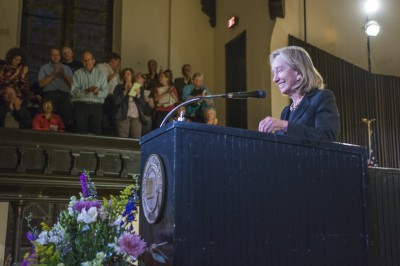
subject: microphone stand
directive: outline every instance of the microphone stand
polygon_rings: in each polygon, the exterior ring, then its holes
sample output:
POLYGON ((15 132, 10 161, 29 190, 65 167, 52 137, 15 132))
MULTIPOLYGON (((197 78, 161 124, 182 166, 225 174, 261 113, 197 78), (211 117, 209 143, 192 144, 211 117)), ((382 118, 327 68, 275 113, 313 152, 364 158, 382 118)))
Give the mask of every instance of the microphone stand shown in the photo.
POLYGON ((215 95, 210 95, 200 96, 190 99, 179 104, 166 115, 168 116, 165 117, 160 125, 160 127, 164 126, 168 120, 179 108, 195 102, 199 101, 203 99, 218 98, 227 98, 227 95, 225 94, 219 94, 215 95))

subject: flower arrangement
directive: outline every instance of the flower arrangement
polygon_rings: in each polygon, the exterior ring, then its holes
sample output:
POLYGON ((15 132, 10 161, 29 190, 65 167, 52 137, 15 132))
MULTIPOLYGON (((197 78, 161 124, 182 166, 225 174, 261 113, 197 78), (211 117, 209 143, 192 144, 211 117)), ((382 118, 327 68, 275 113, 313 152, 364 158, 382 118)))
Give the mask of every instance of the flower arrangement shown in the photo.
POLYGON ((31 216, 27 216, 29 231, 26 236, 33 245, 31 251, 25 255, 24 260, 20 265, 45 265, 49 266, 76 265, 86 266, 119 265, 132 265, 145 252, 150 252, 154 259, 162 263, 166 261, 166 257, 157 247, 166 243, 147 245, 135 231, 133 225, 137 211, 135 203, 138 199, 137 193, 138 189, 138 176, 134 176, 134 183, 123 190, 119 196, 112 196, 108 199, 98 200, 95 186, 87 172, 83 172, 80 177, 82 189, 79 199, 72 196, 67 210, 62 211, 59 215, 58 222, 51 227, 45 223, 41 223, 42 228, 41 232, 30 225, 31 216))

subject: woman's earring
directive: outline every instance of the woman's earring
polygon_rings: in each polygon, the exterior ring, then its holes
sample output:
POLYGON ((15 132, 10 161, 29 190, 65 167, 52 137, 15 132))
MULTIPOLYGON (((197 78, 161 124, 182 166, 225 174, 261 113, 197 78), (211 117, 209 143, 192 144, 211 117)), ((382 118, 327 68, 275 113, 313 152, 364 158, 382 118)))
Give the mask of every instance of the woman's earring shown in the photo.
POLYGON ((299 74, 297 77, 297 81, 300 81, 301 80, 301 76, 299 74))

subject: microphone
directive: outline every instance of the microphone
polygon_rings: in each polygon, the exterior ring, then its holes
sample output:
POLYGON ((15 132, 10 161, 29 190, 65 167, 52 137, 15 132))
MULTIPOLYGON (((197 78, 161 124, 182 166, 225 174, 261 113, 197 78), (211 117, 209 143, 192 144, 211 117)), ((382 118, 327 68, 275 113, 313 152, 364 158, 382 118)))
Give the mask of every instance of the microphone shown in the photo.
POLYGON ((222 96, 222 98, 233 99, 237 99, 254 98, 259 98, 257 99, 265 98, 266 96, 266 92, 263 90, 255 90, 257 91, 247 92, 231 92, 226 94, 222 96))
POLYGON ((160 125, 160 127, 164 126, 168 120, 180 107, 205 99, 215 98, 236 99, 244 99, 252 97, 252 98, 256 98, 260 99, 266 97, 266 92, 263 90, 255 90, 257 91, 247 92, 232 92, 224 94, 198 96, 181 103, 168 113, 166 117, 165 117, 160 125))

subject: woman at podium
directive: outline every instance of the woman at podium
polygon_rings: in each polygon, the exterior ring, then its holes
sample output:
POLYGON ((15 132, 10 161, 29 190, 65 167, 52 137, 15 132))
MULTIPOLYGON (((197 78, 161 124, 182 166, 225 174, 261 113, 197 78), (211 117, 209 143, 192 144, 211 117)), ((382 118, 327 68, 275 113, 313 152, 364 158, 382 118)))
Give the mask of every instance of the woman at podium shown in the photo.
POLYGON ((290 104, 284 108, 281 114, 280 119, 268 116, 259 122, 259 132, 275 133, 322 140, 333 141, 337 140, 340 128, 339 116, 333 92, 325 88, 322 76, 314 66, 310 56, 303 48, 295 46, 289 46, 274 51, 270 54, 269 58, 271 65, 273 77, 273 81, 277 84, 281 93, 290 97, 290 104))

